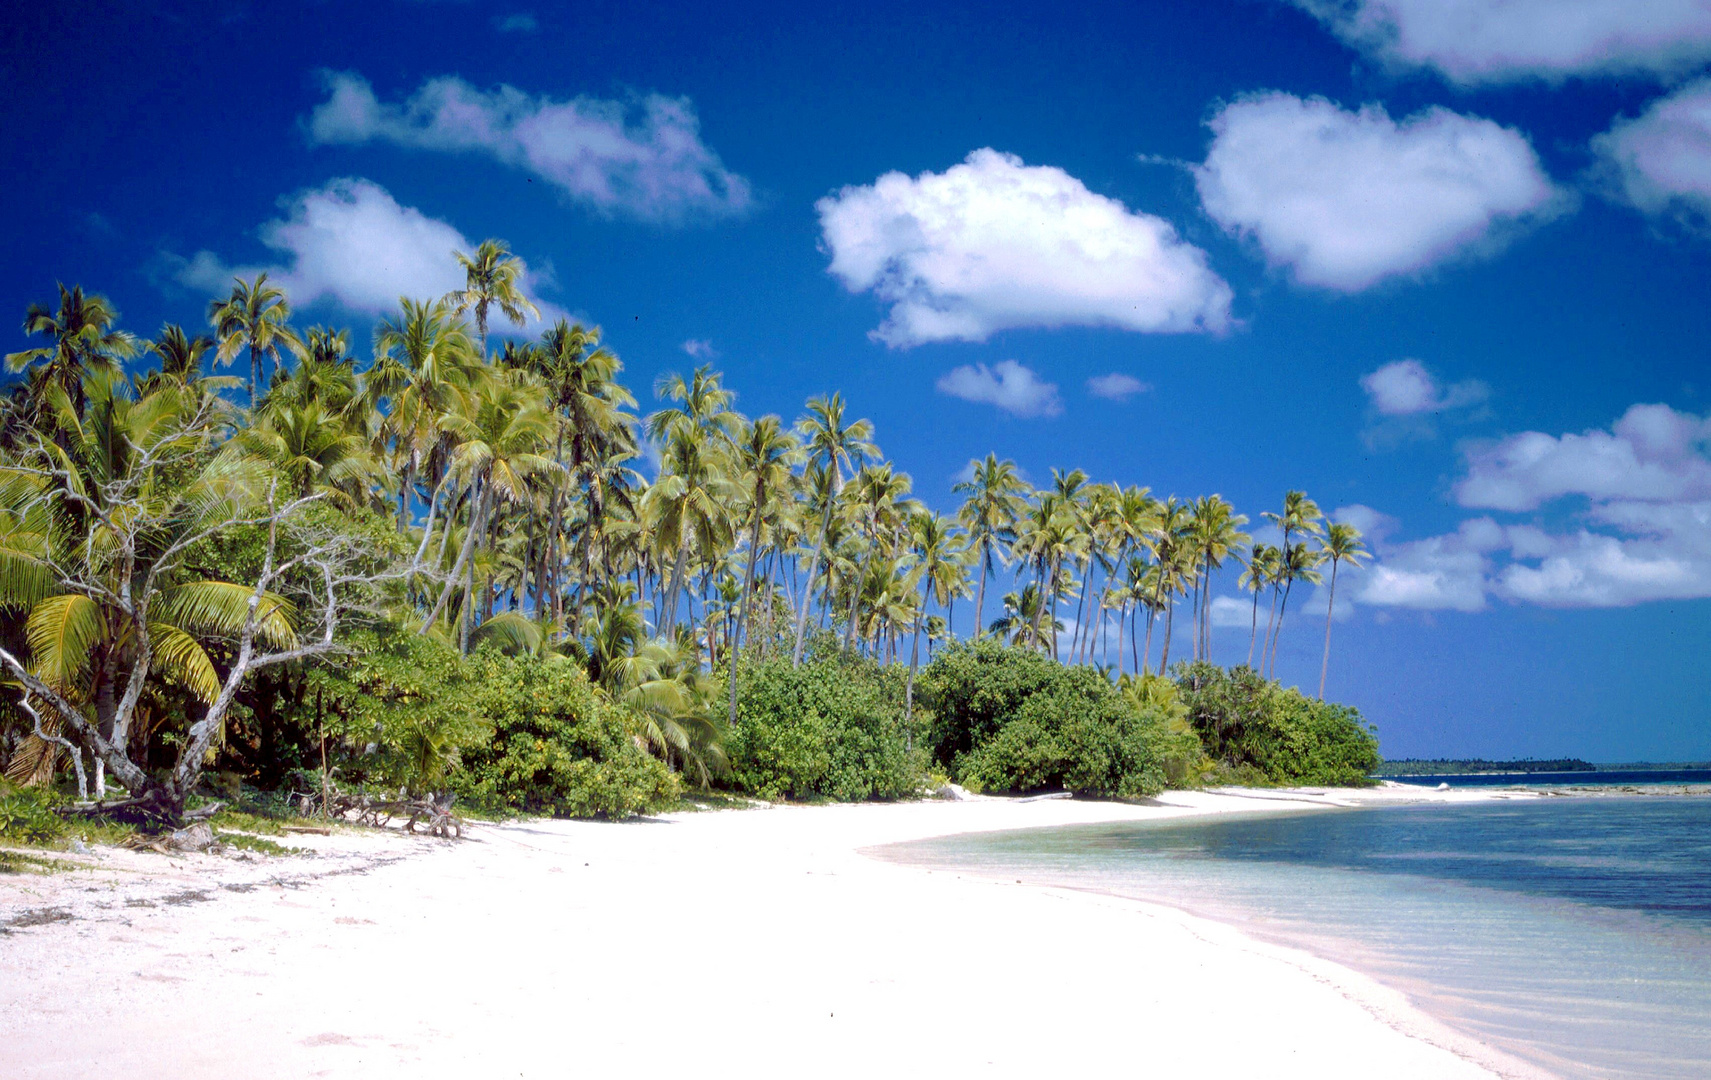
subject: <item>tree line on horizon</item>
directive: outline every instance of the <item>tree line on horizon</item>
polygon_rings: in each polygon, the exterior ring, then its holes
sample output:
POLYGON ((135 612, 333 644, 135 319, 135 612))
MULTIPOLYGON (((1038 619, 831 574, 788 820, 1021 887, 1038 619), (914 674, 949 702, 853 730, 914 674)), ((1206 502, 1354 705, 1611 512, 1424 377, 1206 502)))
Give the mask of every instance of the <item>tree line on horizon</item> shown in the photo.
MULTIPOLYGON (((1366 558, 1359 530, 1331 521, 1299 490, 1265 515, 1280 543, 1253 542, 1244 516, 1218 494, 1184 501, 1058 469, 1039 491, 995 453, 972 463, 955 514, 936 513, 913 496, 911 478, 880 453, 871 422, 851 417, 841 393, 810 399, 798 420, 745 416, 712 366, 662 376, 652 389, 659 405, 644 413, 599 329, 558 319, 533 338, 488 336, 496 319, 520 329, 537 311, 519 289, 520 266, 500 241, 457 255, 466 286, 442 298, 408 299, 375 326, 365 362, 345 328, 293 326, 289 298, 262 273, 209 304, 207 333, 169 324, 147 341, 124 330, 104 297, 61 285, 57 306, 31 305, 22 328, 37 343, 6 358, 15 373, 0 422, 0 663, 28 720, 30 753, 14 754, 8 775, 21 780, 89 751, 99 792, 109 769, 134 793, 154 781, 125 760, 125 739, 161 720, 161 685, 205 707, 171 769, 177 798, 221 734, 225 711, 255 670, 339 651, 351 626, 380 618, 468 653, 486 643, 518 653, 573 652, 602 691, 649 716, 648 740, 667 758, 688 758, 717 710, 736 722, 738 653, 786 648, 798 664, 811 631, 837 633, 844 651, 907 665, 910 698, 922 650, 948 640, 956 603, 973 602, 976 633, 1121 676, 1168 669, 1178 607, 1191 619, 1190 659, 1209 659, 1214 575, 1233 564, 1252 603, 1247 666, 1270 677, 1295 586, 1328 583, 1333 606, 1338 569, 1366 558), (1016 586, 992 602, 988 586, 1008 569, 1016 586), (639 466, 657 454, 652 480, 639 466)), ((1329 670, 1331 613, 1327 612, 1319 698, 1329 670)))

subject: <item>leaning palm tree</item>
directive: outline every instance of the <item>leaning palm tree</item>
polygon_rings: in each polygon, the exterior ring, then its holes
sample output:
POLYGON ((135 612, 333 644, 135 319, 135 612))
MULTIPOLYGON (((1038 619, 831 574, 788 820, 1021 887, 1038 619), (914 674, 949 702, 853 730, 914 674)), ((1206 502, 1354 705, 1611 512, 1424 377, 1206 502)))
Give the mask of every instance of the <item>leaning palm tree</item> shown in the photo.
POLYGON ((464 287, 447 294, 445 298, 457 314, 474 313, 482 356, 487 356, 489 310, 495 305, 509 322, 520 328, 529 316, 539 316, 539 309, 522 291, 520 286, 524 270, 521 260, 511 254, 504 241, 489 239, 481 242, 472 256, 458 251, 451 252, 467 275, 464 287))
POLYGON ((68 287, 59 284, 59 308, 55 311, 34 303, 28 307, 22 327, 25 335, 43 335, 48 344, 6 355, 6 366, 13 371, 29 369, 30 397, 39 404, 50 386, 61 387, 80 410, 83 402, 82 377, 88 371, 119 372, 119 361, 136 354, 138 343, 130 333, 112 328, 118 315, 104 296, 84 293, 81 286, 68 287))
POLYGON ((984 593, 988 576, 994 569, 994 551, 1015 541, 1015 524, 1026 510, 1028 490, 1013 460, 1000 461, 990 452, 984 460, 970 461, 971 479, 956 484, 952 490, 967 497, 958 512, 958 518, 979 555, 980 573, 976 596, 976 635, 984 630, 984 593))
POLYGON ((261 357, 271 357, 274 374, 279 371, 281 350, 297 354, 303 346, 288 324, 292 307, 283 291, 267 283, 268 274, 262 273, 249 283, 238 277, 229 296, 209 303, 209 320, 218 340, 216 359, 223 366, 230 365, 242 351, 248 350, 251 370, 247 389, 252 404, 257 403, 257 387, 261 380, 261 357))
POLYGON ((809 462, 827 471, 829 483, 825 494, 822 520, 811 558, 796 627, 792 658, 793 666, 799 665, 803 651, 806 627, 817 574, 820 568, 828 534, 831 530, 833 509, 844 487, 844 468, 856 472, 868 458, 879 456, 872 441, 873 427, 869 420, 844 421, 845 404, 840 394, 834 393, 828 397, 815 397, 807 402, 808 415, 797 422, 797 432, 804 437, 809 462))
POLYGON ((1345 562, 1357 568, 1368 555, 1359 529, 1349 523, 1333 522, 1328 526, 1327 533, 1321 544, 1321 555, 1331 563, 1326 622, 1326 630, 1319 697, 1323 701, 1327 675, 1336 581, 1339 564, 1345 562))
POLYGON ((1287 604, 1293 584, 1298 581, 1314 585, 1320 584, 1322 580, 1318 567, 1326 558, 1322 551, 1309 547, 1304 541, 1290 544, 1282 550, 1279 567, 1283 588, 1275 627, 1272 638, 1272 649, 1267 669, 1267 678, 1271 677, 1275 667, 1276 653, 1287 609, 1287 604))
POLYGON ((765 416, 755 421, 738 440, 735 461, 748 502, 750 537, 736 621, 730 642, 729 723, 736 725, 738 647, 743 636, 761 540, 761 529, 771 502, 782 492, 788 491, 793 478, 791 471, 802 455, 796 439, 782 428, 782 423, 777 416, 765 416))

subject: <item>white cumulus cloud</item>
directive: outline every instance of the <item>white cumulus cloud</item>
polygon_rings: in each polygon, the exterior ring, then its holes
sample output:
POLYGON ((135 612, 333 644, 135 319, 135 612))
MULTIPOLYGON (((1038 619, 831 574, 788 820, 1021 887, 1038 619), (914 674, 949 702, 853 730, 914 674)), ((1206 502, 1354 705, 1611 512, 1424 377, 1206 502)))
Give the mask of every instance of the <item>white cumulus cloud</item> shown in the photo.
POLYGON ((1057 385, 1042 380, 1032 370, 1013 360, 1004 360, 990 367, 984 364, 961 365, 942 375, 935 385, 940 392, 968 401, 989 404, 1019 417, 1055 416, 1063 411, 1057 385))
MULTIPOLYGON (((354 311, 376 313, 396 308, 399 298, 434 299, 464 285, 464 272, 452 255, 453 250, 471 251, 476 247, 451 224, 397 203, 385 189, 365 179, 339 179, 281 200, 287 216, 261 225, 259 238, 282 259, 271 265, 232 266, 211 251, 201 251, 180 265, 175 276, 182 285, 216 294, 230 289, 234 276, 250 277, 265 270, 298 309, 328 301, 354 311)), ((549 321, 563 312, 539 298, 540 275, 525 269, 522 287, 549 321)), ((493 330, 504 330, 508 325, 496 319, 493 330)))
POLYGON ((1359 382, 1365 390, 1375 411, 1384 416, 1401 416, 1444 412, 1477 404, 1489 397, 1489 388, 1480 380, 1466 380, 1444 388, 1419 360, 1405 359, 1390 363, 1362 377, 1359 382))
POLYGON ((1703 79, 1655 102, 1638 118, 1618 120, 1609 131, 1594 138, 1592 144, 1624 199, 1643 211, 1654 214, 1683 208, 1703 220, 1711 220, 1711 79, 1703 79))
POLYGON ((1297 5, 1316 16, 1348 44, 1389 64, 1433 67, 1454 83, 1473 84, 1535 78, 1553 81, 1576 75, 1643 73, 1667 77, 1711 57, 1711 4, 1704 0, 1294 0, 1297 5))
POLYGON ((1093 192, 1060 168, 1026 165, 1015 156, 984 148, 942 173, 887 173, 870 185, 846 187, 816 203, 831 272, 852 292, 870 291, 892 307, 873 337, 897 348, 949 340, 980 341, 1001 330, 1026 327, 1101 326, 1148 332, 1222 331, 1230 324, 1231 289, 1209 266, 1206 252, 1182 240, 1170 223, 1093 192))
POLYGON ((1711 434, 1711 419, 1678 412, 1662 404, 1634 405, 1609 429, 1553 436, 1539 432, 1524 432, 1469 452, 1465 477, 1455 486, 1455 496, 1462 506, 1524 512, 1563 496, 1580 495, 1596 501, 1623 500, 1677 502, 1711 498, 1711 463, 1703 449, 1711 434))
POLYGON ((1568 499, 1585 499, 1584 511, 1569 507, 1579 526, 1557 532, 1526 521, 1504 524, 1489 516, 1466 520, 1455 533, 1404 544, 1374 543, 1380 559, 1360 576, 1359 598, 1363 603, 1478 611, 1488 597, 1553 607, 1614 607, 1654 601, 1711 597, 1711 417, 1703 418, 1654 404, 1633 406, 1609 429, 1555 436, 1528 431, 1468 453, 1466 474, 1453 490, 1461 505, 1512 513, 1533 512, 1568 499))
POLYGON ((1347 292, 1360 291, 1388 277, 1418 272, 1460 254, 1492 247, 1505 227, 1556 212, 1564 199, 1543 171, 1529 141, 1518 131, 1436 106, 1398 123, 1375 103, 1350 112, 1327 100, 1272 92, 1240 99, 1224 108, 1209 122, 1215 137, 1204 162, 1193 170, 1205 211, 1229 232, 1254 239, 1272 265, 1289 268, 1297 282, 1347 292))
POLYGON ((1116 401, 1123 401, 1135 395, 1152 390, 1150 384, 1123 373, 1115 372, 1090 378, 1086 382, 1087 390, 1094 396, 1116 401))
POLYGON ((312 141, 323 144, 355 144, 378 140, 409 148, 486 154, 507 165, 527 170, 555 185, 571 199, 603 213, 667 222, 693 214, 734 214, 746 210, 752 202, 749 183, 725 168, 716 154, 701 141, 697 116, 689 100, 652 94, 631 103, 582 97, 561 101, 531 95, 505 84, 487 92, 451 75, 430 79, 400 104, 380 102, 368 81, 352 72, 327 72, 328 99, 312 111, 305 126, 312 141))

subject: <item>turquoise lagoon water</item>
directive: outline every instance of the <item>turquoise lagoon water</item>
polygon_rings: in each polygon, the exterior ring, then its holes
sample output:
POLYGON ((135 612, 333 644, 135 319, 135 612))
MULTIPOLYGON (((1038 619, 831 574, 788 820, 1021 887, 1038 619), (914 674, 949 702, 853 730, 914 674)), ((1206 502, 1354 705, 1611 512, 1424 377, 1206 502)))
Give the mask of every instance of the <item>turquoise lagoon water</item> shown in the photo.
POLYGON ((1489 1043, 1567 1078, 1711 1078, 1711 797, 1703 795, 1550 798, 1237 816, 1220 819, 1067 827, 945 838, 886 848, 887 858, 1160 901, 1230 923, 1257 937, 1292 945, 1365 972, 1402 991, 1430 1014, 1489 1043))

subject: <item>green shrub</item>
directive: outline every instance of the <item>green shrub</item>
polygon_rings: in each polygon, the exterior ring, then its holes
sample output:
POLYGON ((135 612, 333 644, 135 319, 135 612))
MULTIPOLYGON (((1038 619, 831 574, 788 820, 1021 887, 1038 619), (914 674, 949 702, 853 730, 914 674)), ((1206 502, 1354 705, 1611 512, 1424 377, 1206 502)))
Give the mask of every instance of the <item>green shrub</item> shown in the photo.
POLYGON ((958 781, 976 790, 1018 792, 1058 789, 1098 797, 1135 798, 1162 791, 1168 780, 1167 761, 1196 760, 1195 748, 1164 710, 1135 701, 1091 667, 1067 667, 1039 654, 987 639, 946 648, 922 674, 918 690, 934 715, 929 735, 934 756, 958 781))
POLYGON ((1243 666, 1229 671, 1204 662, 1176 667, 1175 673, 1187 719, 1220 769, 1214 779, 1232 782, 1302 785, 1362 785, 1379 761, 1377 739, 1354 708, 1305 697, 1296 689, 1285 689, 1243 666))
POLYGON ((51 807, 48 794, 41 789, 27 788, 11 791, 0 788, 0 843, 34 845, 49 843, 61 837, 66 831, 64 821, 51 807))
POLYGON ((474 703, 478 717, 492 732, 484 741, 463 750, 461 769, 452 775, 453 787, 479 808, 573 817, 621 817, 658 810, 671 804, 681 795, 678 777, 662 762, 641 750, 633 717, 598 694, 579 665, 568 659, 511 658, 488 652, 476 657, 474 703))
POLYGON ((738 687, 738 722, 725 741, 731 768, 729 780, 738 790, 765 799, 862 801, 906 798, 919 792, 924 782, 926 755, 914 743, 910 726, 904 723, 902 672, 859 660, 841 660, 818 649, 794 669, 788 657, 775 656, 740 667, 738 687))

